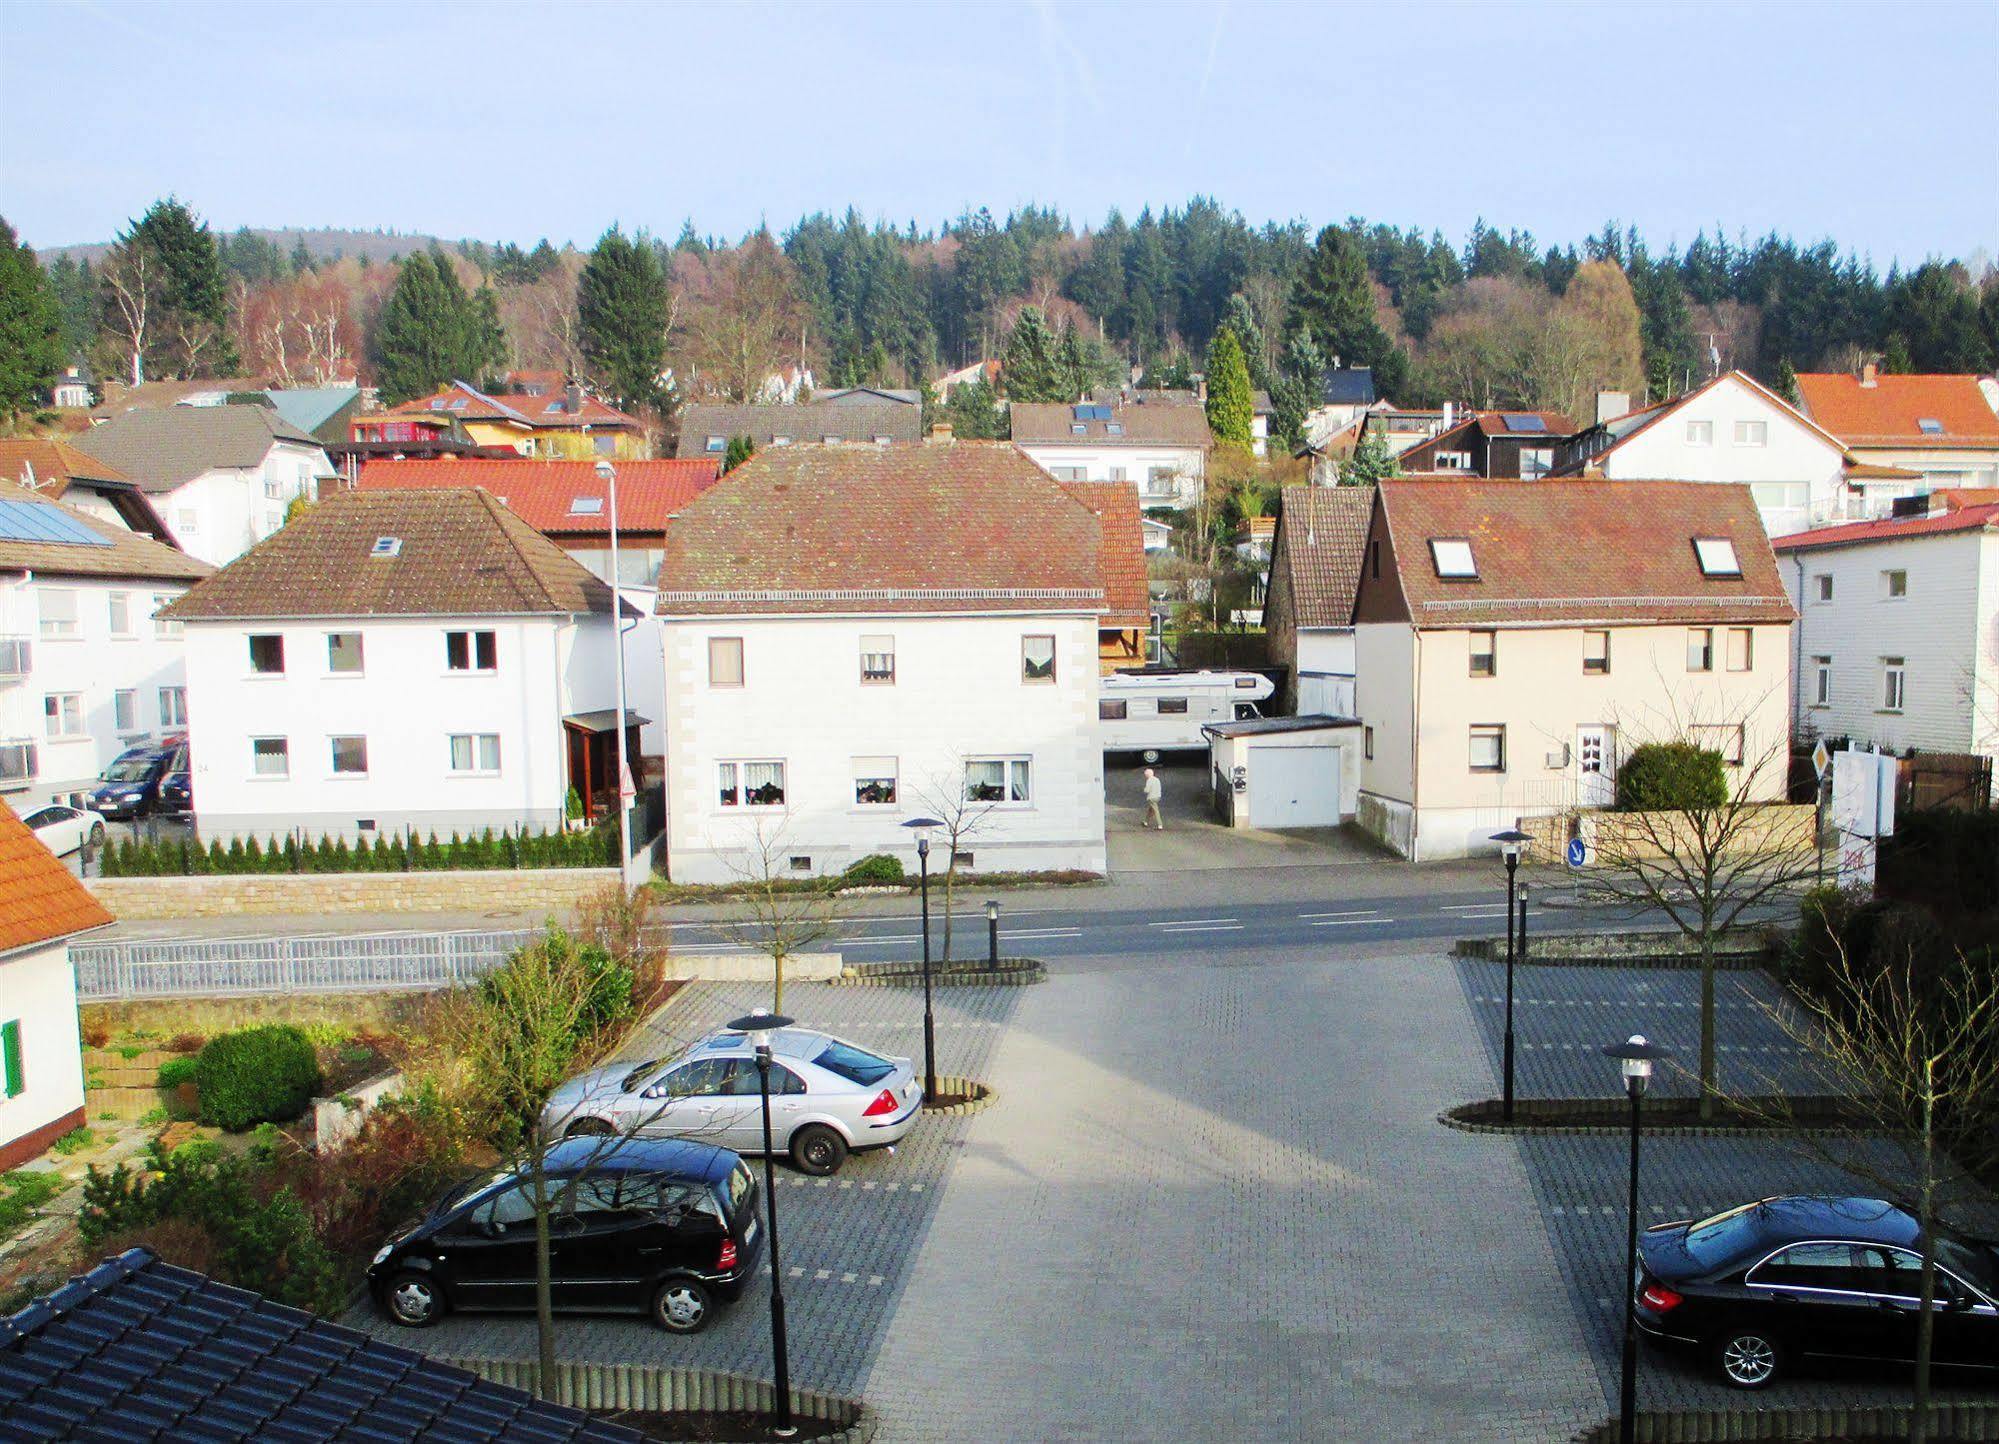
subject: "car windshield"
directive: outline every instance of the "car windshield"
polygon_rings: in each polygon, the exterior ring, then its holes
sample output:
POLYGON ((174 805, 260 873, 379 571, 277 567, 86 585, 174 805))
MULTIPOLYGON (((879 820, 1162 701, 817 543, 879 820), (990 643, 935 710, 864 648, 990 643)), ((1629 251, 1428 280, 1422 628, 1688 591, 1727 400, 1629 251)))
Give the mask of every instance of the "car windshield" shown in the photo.
POLYGON ((1952 1238, 1939 1236, 1936 1241, 1937 1261, 1989 1294, 1999 1294, 1999 1249, 1971 1244, 1952 1238))
POLYGON ((815 1065, 859 1085, 867 1086, 879 1082, 894 1072, 895 1065, 884 1058, 833 1039, 813 1061, 815 1065))
POLYGON ((662 1057, 638 1064, 626 1074, 621 1081, 621 1091, 629 1093, 643 1086, 667 1060, 662 1057))
POLYGON ((1703 1267, 1712 1268, 1726 1265, 1750 1249, 1755 1242, 1759 1231, 1752 1212, 1761 1205, 1752 1203, 1739 1206, 1690 1225, 1684 1239, 1685 1248, 1703 1267))
POLYGON ((150 764, 147 759, 128 759, 117 760, 107 767, 101 775, 100 780, 114 783, 143 781, 147 775, 150 764))
POLYGON ((503 1169, 483 1178, 476 1175, 448 1191, 432 1211, 440 1214, 447 1211, 464 1199, 488 1193, 497 1185, 512 1181, 515 1176, 511 1170, 503 1169))

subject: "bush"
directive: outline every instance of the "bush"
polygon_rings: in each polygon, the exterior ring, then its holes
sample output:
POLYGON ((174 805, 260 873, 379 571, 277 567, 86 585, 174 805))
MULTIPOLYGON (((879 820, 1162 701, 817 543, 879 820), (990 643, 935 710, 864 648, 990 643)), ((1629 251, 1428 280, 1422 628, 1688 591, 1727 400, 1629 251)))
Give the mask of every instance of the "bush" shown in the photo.
POLYGON ((1881 894, 1927 903, 1947 912, 1985 912, 1999 905, 1999 809, 1976 812, 1933 808, 1905 811, 1897 818, 1895 836, 1880 843, 1879 876, 1881 894))
POLYGON ((1722 807, 1728 803, 1729 792, 1721 753, 1683 742, 1641 744, 1622 761, 1617 774, 1616 811, 1674 811, 1722 807))
POLYGON ((161 1065, 158 1071, 157 1086, 163 1089, 173 1089, 185 1084, 195 1082, 199 1061, 196 1056, 184 1056, 171 1059, 161 1065))
POLYGON ((195 1074, 201 1122, 240 1132, 261 1122, 295 1118, 304 1111, 321 1080, 313 1046, 298 1028, 280 1024, 253 1027, 226 1033, 208 1043, 198 1056, 195 1074))
POLYGON ((843 880, 855 883, 901 883, 904 879, 904 870, 900 859, 888 854, 874 854, 859 859, 844 871, 843 880))

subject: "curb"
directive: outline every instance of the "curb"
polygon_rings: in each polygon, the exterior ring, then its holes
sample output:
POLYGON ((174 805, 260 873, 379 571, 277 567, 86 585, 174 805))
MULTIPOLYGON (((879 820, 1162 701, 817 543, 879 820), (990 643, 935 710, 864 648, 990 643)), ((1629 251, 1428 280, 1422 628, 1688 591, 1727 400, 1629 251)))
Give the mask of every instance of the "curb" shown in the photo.
POLYGON ((937 1117, 960 1117, 974 1115, 992 1106, 999 1100, 996 1091, 977 1081, 953 1075, 938 1074, 939 1091, 949 1093, 964 1093, 972 1095, 966 1102, 936 1108, 922 1107, 923 1115, 937 1117))
MULTIPOLYGON (((1723 1444, 1727 1441, 1811 1440, 1826 1444, 1843 1439, 1907 1438, 1913 1412, 1911 1405, 1858 1407, 1834 1406, 1731 1410, 1722 1409, 1641 1411, 1634 1417, 1636 1444, 1723 1444)), ((1938 1444, 1963 1444, 1999 1438, 1999 1404, 1974 1402, 1933 1404, 1926 1410, 1931 1439, 1938 1444)), ((1613 1444, 1619 1434, 1616 1420, 1608 1420, 1572 1435, 1572 1444, 1613 1444)))
MULTIPOLYGON (((1670 951, 1656 953, 1574 952, 1547 952, 1546 945, 1601 940, 1602 934, 1570 934, 1540 933, 1530 936, 1528 955, 1518 960, 1520 966, 1547 967, 1627 967, 1698 971, 1701 965, 1698 952, 1670 951)), ((1714 960, 1716 971, 1754 971, 1764 969, 1767 953, 1760 940, 1751 951, 1739 943, 1717 952, 1714 960)), ((1453 958, 1504 963, 1506 952, 1505 938, 1457 938, 1451 949, 1453 958)), ((1679 934, 1658 933, 1659 938, 1679 938, 1679 934)))
MULTIPOLYGON (((1036 959, 1002 959, 998 967, 956 960, 947 965, 932 964, 932 987, 985 986, 1025 986, 1046 981, 1047 971, 1045 964, 1036 959)), ((831 984, 848 986, 905 987, 922 985, 923 971, 920 963, 889 962, 847 965, 839 975, 828 980, 831 984)))
MULTIPOLYGON (((1594 1113, 1605 1105, 1598 1100, 1541 1099, 1515 1099, 1516 1121, 1511 1124, 1461 1118, 1455 1115, 1473 1107, 1499 1108, 1500 1100, 1481 1100, 1439 1112, 1435 1120, 1445 1127, 1462 1133, 1485 1136, 1566 1136, 1627 1137, 1628 1124, 1566 1123, 1559 1121, 1564 1114, 1586 1107, 1594 1113)), ((1646 1136, 1764 1139, 1845 1132, 1851 1126, 1831 1123, 1789 1127, 1663 1122, 1642 1124, 1646 1136)))

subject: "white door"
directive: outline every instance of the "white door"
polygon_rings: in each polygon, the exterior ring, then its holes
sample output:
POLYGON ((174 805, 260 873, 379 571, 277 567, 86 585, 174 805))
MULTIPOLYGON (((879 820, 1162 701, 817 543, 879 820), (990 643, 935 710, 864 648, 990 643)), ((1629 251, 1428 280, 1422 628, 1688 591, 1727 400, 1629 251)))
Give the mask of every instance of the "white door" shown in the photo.
POLYGON ((1615 728, 1607 724, 1580 727, 1576 749, 1579 805, 1585 807, 1610 807, 1614 801, 1616 768, 1615 728))
POLYGON ((1253 827, 1275 829, 1335 826, 1341 822, 1340 750, 1337 746, 1265 747, 1249 748, 1250 823, 1253 827))

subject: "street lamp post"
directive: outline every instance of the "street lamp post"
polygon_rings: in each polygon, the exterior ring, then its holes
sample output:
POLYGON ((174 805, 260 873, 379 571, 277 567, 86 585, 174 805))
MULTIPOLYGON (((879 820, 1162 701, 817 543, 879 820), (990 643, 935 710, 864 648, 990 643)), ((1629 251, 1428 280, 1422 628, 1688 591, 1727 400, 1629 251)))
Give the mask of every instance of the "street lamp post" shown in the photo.
POLYGON ((902 826, 916 831, 920 873, 923 993, 924 999, 925 1103, 931 1103, 937 1096, 932 988, 932 966, 928 896, 929 830, 943 825, 939 820, 923 816, 907 820, 902 826))
POLYGON ((999 927, 1000 905, 997 900, 989 900, 985 905, 988 924, 988 969, 997 969, 999 962, 999 927))
MULTIPOLYGON (((1515 920, 1516 873, 1525 844, 1532 839, 1517 827, 1491 836, 1492 840, 1500 844, 1507 872, 1507 941, 1503 1062, 1502 1121, 1509 1124, 1513 1121, 1515 1065, 1514 1002, 1515 970, 1519 938, 1515 920)), ((1518 927, 1524 931, 1525 912, 1521 907, 1518 927)))
POLYGON ((614 729, 617 766, 619 829, 621 849, 619 864, 621 890, 626 886, 626 873, 632 854, 630 811, 634 793, 627 753, 627 695, 622 594, 620 587, 618 488, 616 469, 608 459, 599 459, 594 468, 596 476, 606 485, 609 495, 610 558, 609 562, 615 651, 614 663, 617 716, 614 729))
POLYGON ((1634 1298, 1637 1272, 1637 1230, 1641 1118, 1641 1101, 1655 1062, 1671 1057, 1669 1049, 1651 1043, 1642 1035, 1633 1034, 1626 1042, 1603 1047, 1603 1054, 1619 1060, 1629 1100, 1629 1178, 1620 1407, 1620 1444, 1634 1444, 1635 1420, 1636 1319, 1634 1298))
POLYGON ((772 1433, 779 1438, 792 1438, 797 1432, 792 1413, 787 1340, 775 1187, 772 1157, 774 1152, 770 1105, 771 1040, 773 1032, 792 1025, 792 1018, 759 1009, 726 1025, 733 1031, 746 1034, 752 1042, 759 1076, 764 1147, 765 1207, 770 1247, 771 1289, 771 1326, 775 1376, 776 1418, 772 1433))

